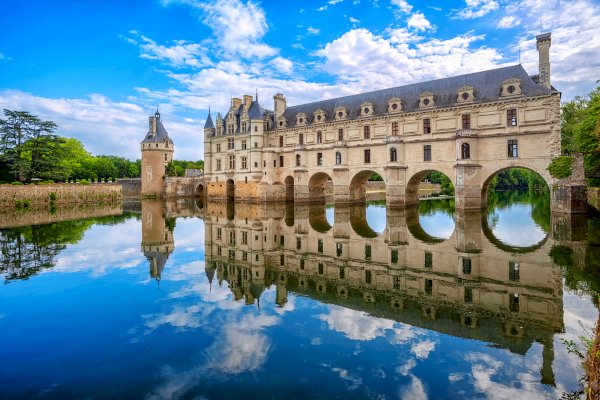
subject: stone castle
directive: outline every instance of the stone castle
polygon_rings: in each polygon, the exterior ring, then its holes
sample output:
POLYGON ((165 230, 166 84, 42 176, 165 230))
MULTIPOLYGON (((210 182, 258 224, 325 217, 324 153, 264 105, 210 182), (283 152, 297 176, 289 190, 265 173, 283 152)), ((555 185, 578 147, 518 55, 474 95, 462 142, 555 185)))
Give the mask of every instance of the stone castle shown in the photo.
MULTIPOLYGON (((539 59, 539 74, 530 77, 521 65, 517 65, 288 107, 285 96, 279 93, 274 96, 273 110, 264 109, 256 97, 233 98, 228 112, 213 119, 210 110, 204 129, 204 156, 205 168, 203 180, 193 191, 214 200, 271 201, 324 202, 326 188, 332 188, 334 204, 345 204, 364 201, 366 183, 373 174, 381 175, 385 184, 387 205, 404 206, 418 203, 419 184, 431 171, 440 171, 450 178, 455 187, 456 207, 460 209, 477 209, 486 205, 487 185, 495 175, 506 168, 521 167, 536 171, 551 187, 555 183, 546 169, 552 159, 560 154, 560 93, 551 84, 549 51, 551 43, 550 32, 536 36, 539 59)), ((165 190, 161 174, 172 157, 173 145, 157 114, 150 121, 150 129, 142 144, 142 193, 157 194, 165 190)), ((568 203, 567 212, 578 212, 571 205, 576 203, 577 191, 560 193, 563 203, 568 203)))

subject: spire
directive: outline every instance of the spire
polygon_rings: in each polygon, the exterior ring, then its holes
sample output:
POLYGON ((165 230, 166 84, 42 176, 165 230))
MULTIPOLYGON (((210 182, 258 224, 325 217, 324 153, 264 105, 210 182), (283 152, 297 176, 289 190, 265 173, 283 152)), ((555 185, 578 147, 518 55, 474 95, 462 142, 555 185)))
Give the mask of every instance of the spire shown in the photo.
POLYGON ((211 114, 210 105, 207 119, 205 124, 204 129, 214 129, 215 127, 213 123, 212 117, 211 114))
POLYGON ((258 93, 256 88, 255 97, 257 104, 259 100, 258 97, 258 93))

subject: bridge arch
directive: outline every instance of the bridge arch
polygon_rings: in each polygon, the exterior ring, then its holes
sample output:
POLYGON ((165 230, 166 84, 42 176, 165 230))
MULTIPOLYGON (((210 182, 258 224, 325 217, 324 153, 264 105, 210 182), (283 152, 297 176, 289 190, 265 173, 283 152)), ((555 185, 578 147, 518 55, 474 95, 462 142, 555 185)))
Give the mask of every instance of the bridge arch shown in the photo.
MULTIPOLYGON (((423 225, 421 219, 421 214, 427 215, 427 211, 423 212, 420 206, 411 206, 406 209, 406 223, 408 230, 414 238, 428 244, 435 244, 445 242, 451 238, 456 230, 456 224, 454 220, 454 216, 452 215, 444 219, 452 219, 453 226, 452 228, 452 232, 437 232, 433 233, 428 231, 423 225)), ((447 223, 442 225, 442 231, 447 223)), ((441 211, 439 212, 443 213, 445 212, 441 211)))
POLYGON ((523 166, 518 164, 516 165, 510 165, 492 169, 491 171, 486 171, 484 176, 488 176, 482 182, 481 194, 482 204, 485 208, 487 206, 488 194, 489 185, 494 178, 499 174, 504 171, 517 168, 531 171, 537 174, 545 183, 549 191, 552 187, 551 180, 550 176, 547 170, 538 170, 540 169, 535 167, 529 166, 523 166))
POLYGON ((194 191, 194 196, 197 197, 204 197, 205 194, 204 189, 204 185, 203 183, 199 183, 196 187, 194 191))
POLYGON ((384 185, 386 184, 384 178, 383 172, 375 170, 368 169, 357 172, 352 178, 350 182, 350 198, 352 202, 359 202, 363 203, 366 202, 366 193, 367 183, 372 176, 376 174, 380 176, 384 185))
POLYGON ((453 170, 449 170, 445 168, 433 168, 421 170, 412 174, 406 185, 406 205, 415 205, 419 203, 419 190, 420 184, 427 176, 433 172, 438 172, 444 175, 449 179, 453 186, 455 185, 454 172, 453 170))
POLYGON ((333 182, 332 177, 328 174, 324 172, 317 172, 310 177, 308 182, 309 196, 309 201, 313 202, 326 203, 326 193, 328 182, 333 182))

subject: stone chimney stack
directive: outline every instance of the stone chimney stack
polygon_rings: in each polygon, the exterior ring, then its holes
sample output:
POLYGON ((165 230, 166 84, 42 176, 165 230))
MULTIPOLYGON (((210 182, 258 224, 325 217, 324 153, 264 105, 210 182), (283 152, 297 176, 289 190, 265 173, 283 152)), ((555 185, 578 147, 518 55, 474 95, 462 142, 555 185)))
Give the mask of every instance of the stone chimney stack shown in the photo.
POLYGON ((549 50, 551 43, 551 33, 539 34, 541 35, 536 36, 537 49, 539 54, 539 82, 545 86, 549 89, 551 89, 550 67, 549 50))
POLYGON ((232 98, 231 105, 233 108, 237 110, 242 104, 242 99, 238 98, 232 98))
POLYGON ((253 100, 253 97, 250 95, 244 95, 243 98, 244 109, 247 110, 248 110, 253 100))
POLYGON ((274 109, 275 117, 276 119, 283 115, 286 110, 287 106, 286 104, 286 100, 283 94, 282 93, 278 93, 274 95, 274 109))

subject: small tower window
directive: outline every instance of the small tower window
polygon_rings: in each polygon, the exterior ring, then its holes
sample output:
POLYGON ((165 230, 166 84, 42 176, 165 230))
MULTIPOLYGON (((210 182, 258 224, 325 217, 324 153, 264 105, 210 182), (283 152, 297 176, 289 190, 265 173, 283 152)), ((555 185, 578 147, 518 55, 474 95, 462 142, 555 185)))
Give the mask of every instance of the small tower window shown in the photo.
POLYGON ((370 139, 370 126, 366 125, 368 126, 364 126, 363 131, 364 129, 364 139, 370 139))
POLYGON ((316 139, 317 143, 317 144, 321 144, 322 142, 322 133, 321 131, 317 131, 316 139))
POLYGON ((461 146, 461 159, 470 159, 470 147, 469 143, 463 143, 461 146))
POLYGON ((397 152, 396 148, 391 148, 390 151, 390 162, 397 162, 397 152))
POLYGON ((336 152, 335 156, 336 164, 336 165, 340 165, 342 162, 342 157, 340 152, 336 152))

